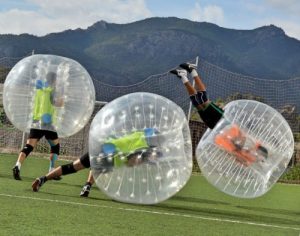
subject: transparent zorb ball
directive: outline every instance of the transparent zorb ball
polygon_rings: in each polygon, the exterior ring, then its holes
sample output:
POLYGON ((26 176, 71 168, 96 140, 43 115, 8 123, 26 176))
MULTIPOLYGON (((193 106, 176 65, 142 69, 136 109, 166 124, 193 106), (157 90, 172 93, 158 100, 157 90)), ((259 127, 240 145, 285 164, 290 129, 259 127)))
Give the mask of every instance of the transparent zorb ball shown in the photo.
POLYGON ((89 150, 91 167, 96 184, 105 194, 118 201, 131 203, 144 204, 154 204, 160 202, 169 198, 175 194, 186 184, 190 177, 192 169, 192 151, 191 140, 187 121, 184 113, 180 107, 168 99, 158 95, 149 93, 132 93, 116 99, 104 106, 96 115, 91 124, 89 136, 89 150))
POLYGON ((214 129, 208 129, 199 142, 196 152, 197 160, 202 173, 211 184, 220 190, 230 195, 245 198, 254 198, 263 195, 274 185, 285 170, 292 156, 294 149, 294 141, 292 132, 288 124, 281 114, 271 107, 265 104, 256 101, 246 100, 239 100, 228 103, 225 108, 224 118, 218 123, 214 129))
POLYGON ((5 111, 9 119, 15 127, 23 131, 27 132, 32 128, 37 129, 54 131, 58 133, 59 137, 66 137, 76 133, 86 125, 93 111, 95 100, 95 89, 91 78, 87 71, 77 62, 71 59, 54 55, 40 55, 36 54, 25 58, 18 62, 10 71, 5 81, 3 91, 3 102, 5 111))

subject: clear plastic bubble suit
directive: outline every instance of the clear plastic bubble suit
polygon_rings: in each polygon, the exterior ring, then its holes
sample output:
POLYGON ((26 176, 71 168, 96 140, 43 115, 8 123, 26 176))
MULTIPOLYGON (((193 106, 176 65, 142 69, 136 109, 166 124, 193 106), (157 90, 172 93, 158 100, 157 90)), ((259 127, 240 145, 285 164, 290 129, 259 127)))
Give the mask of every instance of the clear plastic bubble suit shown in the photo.
POLYGON ((196 151, 197 160, 202 173, 210 183, 220 190, 232 196, 246 198, 254 198, 262 195, 268 191, 276 182, 285 170, 292 156, 294 149, 294 141, 292 132, 286 120, 273 108, 265 104, 256 101, 246 100, 238 100, 229 103, 225 107, 224 119, 220 120, 216 127, 212 130, 208 129, 200 141, 196 151))
POLYGON ((192 149, 188 123, 184 113, 180 107, 168 99, 158 95, 149 93, 133 93, 116 99, 104 106, 96 115, 91 124, 89 136, 89 152, 92 172, 97 185, 102 191, 115 200, 123 202, 141 204, 154 204, 167 199, 176 193, 186 184, 190 177, 192 169, 192 149))
POLYGON ((32 55, 21 60, 11 69, 4 83, 3 96, 4 109, 9 119, 15 127, 27 133, 31 128, 56 131, 60 137, 68 137, 82 129, 88 121, 93 111, 95 99, 95 92, 93 82, 87 71, 77 62, 68 58, 52 55, 32 55))

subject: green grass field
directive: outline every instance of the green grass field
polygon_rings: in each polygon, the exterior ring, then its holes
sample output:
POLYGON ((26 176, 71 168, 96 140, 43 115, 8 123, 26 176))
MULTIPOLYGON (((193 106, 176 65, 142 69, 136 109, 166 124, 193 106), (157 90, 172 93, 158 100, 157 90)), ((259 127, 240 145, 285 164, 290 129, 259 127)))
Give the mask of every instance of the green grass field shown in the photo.
MULTIPOLYGON (((79 197, 80 190, 86 179, 88 170, 64 177, 61 181, 49 181, 36 193, 31 191, 31 183, 37 177, 47 172, 48 166, 48 159, 33 157, 28 158, 23 165, 21 171, 22 181, 13 180, 11 170, 18 156, 12 155, 0 154, 0 235, 131 235, 173 235, 252 235, 285 235, 300 235, 300 185, 277 184, 265 195, 256 199, 240 199, 229 196, 212 187, 202 176, 193 175, 188 183, 179 193, 168 200, 159 204, 148 206, 119 203, 108 198, 94 185, 89 198, 83 198, 79 197)), ((57 164, 66 163, 62 161, 57 164)))

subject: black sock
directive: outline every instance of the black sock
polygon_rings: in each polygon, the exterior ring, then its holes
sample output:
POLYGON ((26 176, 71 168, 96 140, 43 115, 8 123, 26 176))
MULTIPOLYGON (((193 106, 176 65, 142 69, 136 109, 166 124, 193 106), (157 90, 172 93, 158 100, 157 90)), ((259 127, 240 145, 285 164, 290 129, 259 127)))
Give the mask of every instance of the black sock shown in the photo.
POLYGON ((47 181, 47 177, 45 176, 43 176, 39 178, 41 183, 43 184, 47 181))

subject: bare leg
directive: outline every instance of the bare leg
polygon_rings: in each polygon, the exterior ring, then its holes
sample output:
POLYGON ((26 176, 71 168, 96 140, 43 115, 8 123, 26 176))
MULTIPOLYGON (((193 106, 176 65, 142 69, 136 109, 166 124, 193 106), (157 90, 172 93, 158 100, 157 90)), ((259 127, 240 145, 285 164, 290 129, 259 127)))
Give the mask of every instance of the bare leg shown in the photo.
MULTIPOLYGON (((191 100, 194 101, 193 103, 195 107, 199 110, 201 110, 205 108, 210 101, 206 101, 201 103, 197 102, 197 90, 192 86, 187 77, 187 70, 185 69, 176 69, 169 72, 178 76, 181 80, 183 84, 184 84, 187 91, 190 96, 191 100), (195 104, 198 103, 197 105, 195 104)), ((205 91, 206 89, 205 85, 204 84, 198 75, 197 71, 194 68, 191 72, 192 75, 196 85, 196 88, 200 91, 205 91)))
MULTIPOLYGON (((32 184, 32 190, 35 192, 37 192, 42 185, 48 180, 51 180, 55 178, 60 177, 63 173, 62 168, 64 168, 61 165, 50 172, 46 175, 36 179, 32 184)), ((67 169, 66 170, 67 173, 64 174, 69 174, 76 173, 76 172, 85 168, 82 164, 80 159, 78 159, 73 162, 65 165, 63 166, 67 169)))
MULTIPOLYGON (((60 166, 51 171, 46 175, 47 180, 51 180, 57 177, 60 177, 62 174, 62 167, 60 166)), ((78 171, 84 169, 85 167, 81 164, 80 159, 75 160, 73 163, 72 163, 75 170, 78 171)))
MULTIPOLYGON (((19 162, 20 163, 19 170, 22 163, 23 163, 26 158, 26 154, 25 153, 21 151, 19 154, 18 159, 16 164, 17 166, 19 162)), ((28 139, 26 143, 27 144, 31 145, 34 148, 39 140, 37 139, 28 139)))
POLYGON ((27 140, 26 145, 19 154, 18 158, 15 165, 12 170, 14 179, 19 180, 21 180, 20 173, 21 166, 23 162, 24 162, 26 158, 30 153, 36 145, 39 140, 37 139, 31 138, 27 140))
POLYGON ((197 91, 206 91, 206 87, 202 80, 201 79, 199 75, 195 76, 193 78, 195 82, 195 86, 197 91))
POLYGON ((83 197, 88 197, 89 194, 92 186, 94 182, 94 178, 93 177, 92 172, 90 169, 89 174, 86 184, 83 187, 80 193, 80 196, 83 197))
POLYGON ((88 180, 87 178, 87 183, 90 183, 92 185, 94 182, 94 180, 91 169, 89 172, 88 180))
POLYGON ((192 86, 190 82, 189 81, 185 83, 184 84, 186 89, 189 95, 193 95, 197 94, 197 93, 196 89, 192 86))
MULTIPOLYGON (((196 74, 193 78, 195 82, 195 86, 197 91, 206 91, 206 87, 205 85, 198 74, 196 73, 194 74, 196 74)), ((202 104, 199 104, 197 107, 198 110, 202 110, 205 109, 210 102, 209 98, 207 101, 202 104)))

